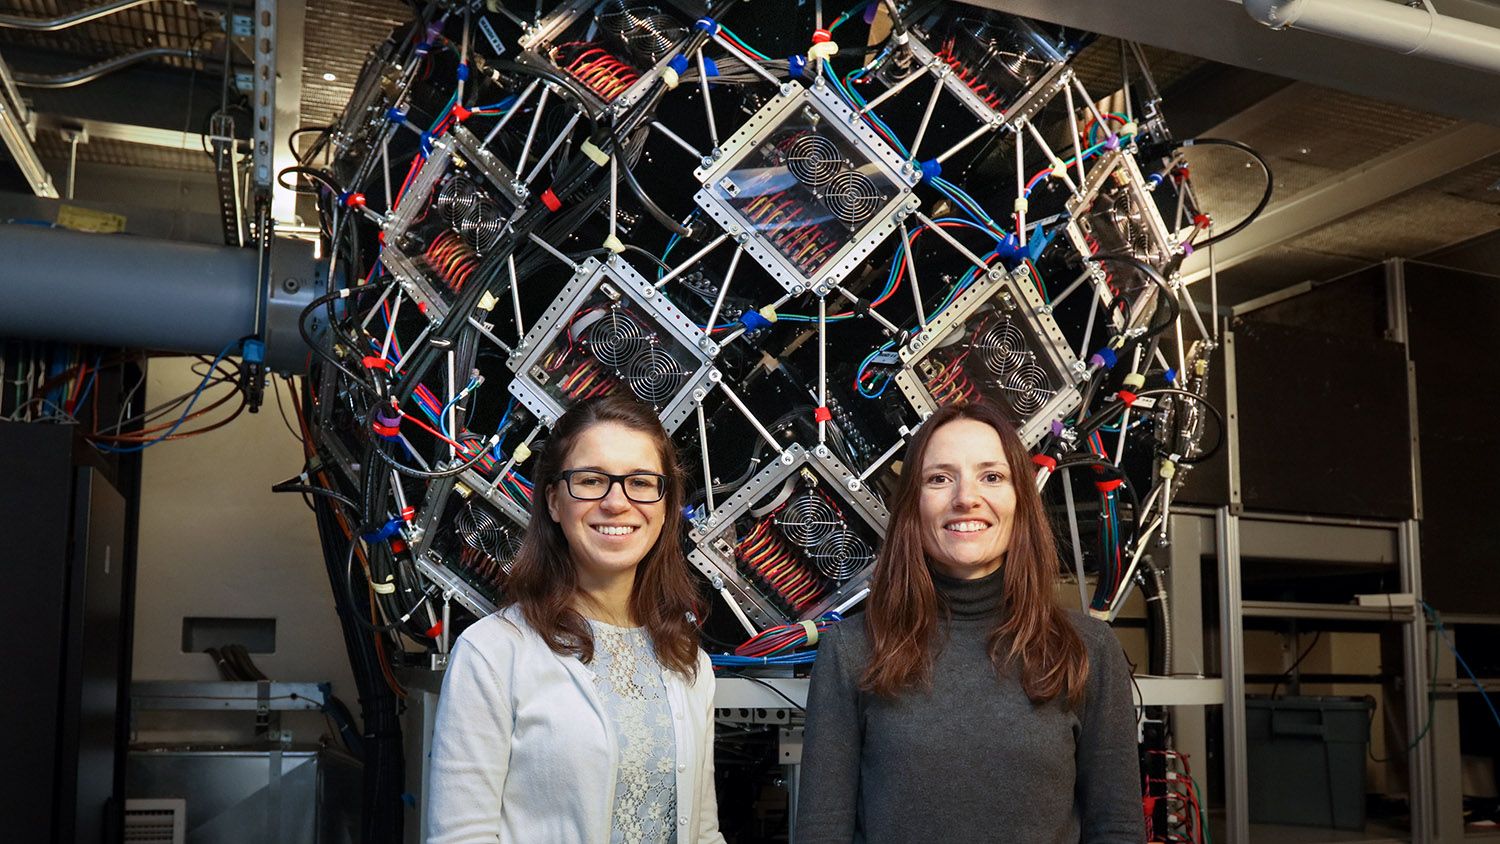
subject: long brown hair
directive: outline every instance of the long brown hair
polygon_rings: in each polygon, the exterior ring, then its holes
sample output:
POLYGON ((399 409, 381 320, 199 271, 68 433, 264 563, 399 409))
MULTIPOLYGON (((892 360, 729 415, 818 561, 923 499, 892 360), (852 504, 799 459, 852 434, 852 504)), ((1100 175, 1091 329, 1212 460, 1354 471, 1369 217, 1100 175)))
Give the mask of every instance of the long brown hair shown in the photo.
POLYGON ((578 437, 597 424, 613 423, 647 435, 655 444, 666 481, 663 522, 658 540, 637 567, 630 602, 631 615, 645 627, 661 664, 688 678, 695 678, 698 664, 698 639, 693 621, 702 611, 681 545, 683 495, 681 473, 672 444, 655 413, 646 405, 618 395, 578 401, 559 418, 540 454, 535 472, 539 485, 533 496, 531 514, 502 598, 502 606, 518 605, 524 617, 555 653, 575 655, 585 662, 593 660, 594 642, 587 622, 573 606, 578 590, 578 577, 563 530, 548 512, 545 491, 555 480, 578 437))
POLYGON ((1088 655, 1082 639, 1056 601, 1053 585, 1060 565, 1051 527, 1035 484, 1032 461, 1014 426, 997 407, 983 401, 971 404, 943 406, 926 421, 911 442, 892 503, 888 531, 877 560, 864 619, 873 648, 860 685, 866 690, 887 698, 930 682, 941 607, 922 542, 919 508, 924 457, 934 432, 954 420, 971 419, 991 426, 1000 435, 1016 495, 1013 529, 1002 569, 1004 611, 988 638, 990 658, 998 674, 1007 664, 1018 666, 1024 691, 1035 704, 1066 695, 1071 706, 1080 704, 1088 669, 1088 655))

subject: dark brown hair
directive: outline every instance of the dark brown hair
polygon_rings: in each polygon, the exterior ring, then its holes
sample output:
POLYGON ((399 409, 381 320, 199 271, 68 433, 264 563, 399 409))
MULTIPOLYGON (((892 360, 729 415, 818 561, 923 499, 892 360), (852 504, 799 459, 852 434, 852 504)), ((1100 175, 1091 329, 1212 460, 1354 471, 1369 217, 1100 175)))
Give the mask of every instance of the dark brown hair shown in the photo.
POLYGON ((630 602, 632 616, 645 627, 660 663, 688 678, 696 677, 699 647, 694 619, 701 615, 697 592, 681 547, 683 493, 681 475, 673 445, 652 408, 628 398, 613 395, 577 402, 559 418, 539 456, 535 474, 539 484, 532 499, 531 515, 504 592, 501 606, 518 605, 524 617, 555 653, 576 655, 584 662, 592 661, 595 646, 586 620, 573 608, 579 582, 565 534, 549 513, 546 494, 579 437, 596 424, 613 423, 649 436, 656 446, 666 480, 663 521, 659 538, 637 567, 630 602))
POLYGON ((924 423, 909 446, 892 504, 888 531, 876 563, 864 620, 873 648, 860 685, 867 691, 887 697, 930 683, 941 607, 923 546, 918 502, 922 491, 922 465, 934 431, 955 420, 970 419, 992 426, 1000 436, 1017 497, 1012 532, 1002 569, 1004 611, 988 638, 990 656, 998 674, 1006 664, 1018 666, 1024 691, 1034 703, 1043 703, 1064 694, 1072 705, 1080 704, 1088 668, 1088 655, 1082 639, 1055 598, 1054 581, 1060 565, 1051 528, 1036 486, 1032 461, 1015 428, 1000 409, 984 401, 971 404, 943 406, 924 423))

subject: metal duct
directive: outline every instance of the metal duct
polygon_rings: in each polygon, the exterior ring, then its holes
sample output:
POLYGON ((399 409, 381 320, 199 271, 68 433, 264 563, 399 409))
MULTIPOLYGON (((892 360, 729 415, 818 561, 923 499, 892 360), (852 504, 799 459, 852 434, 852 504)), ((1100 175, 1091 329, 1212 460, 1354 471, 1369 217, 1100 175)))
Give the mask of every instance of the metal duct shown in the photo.
MULTIPOLYGON (((0 227, 0 301, 0 337, 215 355, 229 343, 254 334, 257 297, 266 296, 259 283, 257 250, 150 239, 125 235, 103 235, 15 224, 0 227)), ((280 370, 304 371, 307 349, 295 332, 295 316, 320 288, 311 263, 310 244, 278 241, 274 249, 295 260, 293 270, 273 257, 274 288, 267 304, 266 364, 280 370)))
POLYGON ((13 76, 16 84, 23 87, 57 89, 73 87, 91 82, 110 73, 152 58, 175 57, 194 59, 200 55, 192 50, 156 47, 143 49, 110 58, 94 64, 56 75, 46 75, 16 72, 13 76))
POLYGON ((1405 54, 1500 74, 1500 29, 1437 13, 1429 5, 1411 6, 1380 0, 1244 0, 1244 8, 1254 20, 1274 29, 1291 28, 1371 45, 1405 54))
POLYGON ((115 14, 156 0, 115 0, 111 2, 48 19, 32 18, 16 15, 0 14, 0 28, 7 28, 47 32, 58 31, 115 14))

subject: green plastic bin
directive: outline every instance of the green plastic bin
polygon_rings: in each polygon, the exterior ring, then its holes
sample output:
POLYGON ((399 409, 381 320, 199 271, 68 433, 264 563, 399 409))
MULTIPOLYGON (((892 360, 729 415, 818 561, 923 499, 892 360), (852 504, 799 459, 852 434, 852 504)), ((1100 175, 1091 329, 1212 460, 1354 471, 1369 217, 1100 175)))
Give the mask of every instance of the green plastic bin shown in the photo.
POLYGON ((1373 701, 1369 698, 1308 696, 1278 698, 1246 697, 1247 762, 1250 822, 1286 824, 1362 831, 1365 825, 1365 766, 1373 701))

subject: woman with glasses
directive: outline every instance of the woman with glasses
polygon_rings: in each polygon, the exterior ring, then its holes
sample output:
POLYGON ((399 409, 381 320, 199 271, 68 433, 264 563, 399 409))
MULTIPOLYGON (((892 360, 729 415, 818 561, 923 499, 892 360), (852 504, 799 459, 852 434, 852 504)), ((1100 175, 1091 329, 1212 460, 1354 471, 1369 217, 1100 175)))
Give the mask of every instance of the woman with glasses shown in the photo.
POLYGON ((696 638, 697 593, 680 545, 683 494, 673 446, 652 409, 629 399, 611 396, 577 403, 560 417, 539 457, 536 474, 546 485, 534 498, 530 520, 504 591, 502 610, 470 626, 454 645, 442 689, 433 738, 426 812, 428 842, 545 842, 555 844, 720 844, 713 776, 713 671, 696 638))
POLYGON ((1145 839, 1131 682, 1121 647, 1107 624, 1060 608, 1053 593, 1060 565, 1029 455, 1011 423, 993 405, 943 406, 925 422, 909 446, 863 619, 846 621, 824 636, 812 675, 796 829, 797 844, 940 842, 975 844, 1138 844, 1145 839))

